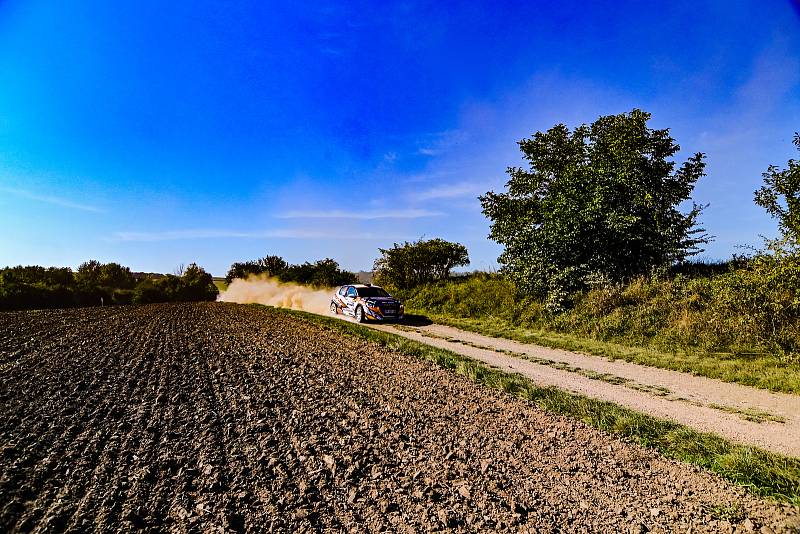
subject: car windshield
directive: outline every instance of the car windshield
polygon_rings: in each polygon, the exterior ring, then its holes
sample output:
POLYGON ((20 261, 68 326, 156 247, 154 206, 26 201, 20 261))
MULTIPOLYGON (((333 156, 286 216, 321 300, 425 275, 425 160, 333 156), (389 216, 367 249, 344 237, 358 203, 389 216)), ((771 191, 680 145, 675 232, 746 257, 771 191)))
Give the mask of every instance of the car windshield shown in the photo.
POLYGON ((364 288, 357 288, 358 295, 361 297, 391 297, 386 291, 381 288, 377 287, 366 287, 364 288))

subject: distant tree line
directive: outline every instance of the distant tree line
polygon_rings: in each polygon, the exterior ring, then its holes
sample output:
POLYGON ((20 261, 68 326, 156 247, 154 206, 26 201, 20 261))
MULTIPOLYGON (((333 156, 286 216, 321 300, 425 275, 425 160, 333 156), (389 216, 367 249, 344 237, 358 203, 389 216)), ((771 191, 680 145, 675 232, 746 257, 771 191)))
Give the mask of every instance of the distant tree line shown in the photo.
POLYGON ((232 264, 226 276, 226 282, 230 284, 235 279, 245 279, 253 275, 261 275, 273 278, 283 282, 289 282, 317 287, 331 287, 357 282, 357 277, 354 273, 341 269, 339 265, 335 260, 328 258, 311 263, 307 262, 297 265, 291 265, 279 256, 271 255, 259 259, 243 262, 237 262, 232 264))
MULTIPOLYGON (((392 289, 408 289, 424 283, 448 279, 454 267, 467 265, 469 261, 468 251, 463 245, 438 239, 421 240, 396 244, 391 248, 379 250, 381 256, 374 264, 374 278, 376 282, 392 289)), ((259 259, 232 263, 226 277, 226 282, 230 284, 234 279, 245 279, 254 275, 262 275, 282 281, 318 287, 333 287, 357 282, 358 278, 354 273, 341 269, 336 261, 329 258, 312 263, 306 262, 299 265, 291 265, 279 256, 269 255, 259 259)))
POLYGON ((137 279, 129 268, 116 263, 102 263, 92 260, 80 265, 76 271, 66 267, 17 266, 0 269, 0 310, 55 308, 120 304, 142 304, 159 302, 215 300, 218 292, 210 274, 192 262, 180 275, 167 274, 156 279, 149 277, 137 279))

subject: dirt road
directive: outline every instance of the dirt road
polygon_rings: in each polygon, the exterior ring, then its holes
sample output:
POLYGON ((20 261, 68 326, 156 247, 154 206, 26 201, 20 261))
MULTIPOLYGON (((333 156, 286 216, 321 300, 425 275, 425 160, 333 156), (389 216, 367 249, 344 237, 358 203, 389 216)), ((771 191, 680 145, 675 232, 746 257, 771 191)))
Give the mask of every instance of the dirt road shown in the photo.
POLYGON ((541 385, 551 385, 591 397, 610 401, 651 415, 676 421, 699 430, 719 434, 733 441, 762 448, 786 455, 800 457, 800 396, 777 393, 693 375, 528 344, 481 335, 442 325, 433 324, 413 328, 391 325, 378 325, 374 327, 458 353, 510 372, 521 373, 541 385))
POLYGON ((778 532, 798 522, 797 509, 756 498, 711 474, 666 459, 565 418, 548 414, 525 402, 486 388, 428 364, 263 308, 215 303, 34 312, 0 313, 0 531, 168 530, 173 531, 300 531, 313 529, 367 531, 495 530, 520 531, 726 531, 768 528, 778 532))

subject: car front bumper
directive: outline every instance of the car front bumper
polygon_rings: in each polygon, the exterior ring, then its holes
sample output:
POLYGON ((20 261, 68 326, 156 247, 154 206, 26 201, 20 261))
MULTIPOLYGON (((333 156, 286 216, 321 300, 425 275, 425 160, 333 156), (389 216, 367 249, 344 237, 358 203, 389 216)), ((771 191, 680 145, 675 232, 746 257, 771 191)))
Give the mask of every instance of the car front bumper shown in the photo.
POLYGON ((369 320, 385 322, 386 321, 399 321, 403 319, 404 315, 402 310, 395 314, 388 314, 378 308, 366 307, 365 310, 365 318, 369 320))

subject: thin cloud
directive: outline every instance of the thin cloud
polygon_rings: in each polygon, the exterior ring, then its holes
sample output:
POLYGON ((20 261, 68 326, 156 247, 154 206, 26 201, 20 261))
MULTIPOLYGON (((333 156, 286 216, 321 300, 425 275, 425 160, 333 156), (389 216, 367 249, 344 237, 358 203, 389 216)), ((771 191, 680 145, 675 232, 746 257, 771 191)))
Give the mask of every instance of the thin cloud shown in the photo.
POLYGON ((756 58, 749 79, 736 91, 742 109, 753 115, 770 111, 782 103, 786 95, 796 88, 800 79, 800 61, 797 56, 790 53, 786 44, 782 39, 774 43, 771 47, 756 58))
POLYGON ((104 213, 106 210, 90 205, 77 203, 65 198, 47 195, 40 195, 26 190, 14 188, 0 187, 0 191, 14 195, 19 197, 72 209, 98 213, 104 213))
POLYGON ((387 219, 413 219, 429 217, 435 217, 444 215, 442 212, 419 209, 390 210, 356 211, 330 210, 308 211, 290 211, 276 215, 277 218, 286 219, 347 219, 364 220, 387 219))
POLYGON ((485 187, 475 183, 463 182, 461 183, 440 185, 424 190, 411 192, 409 196, 414 199, 420 201, 440 199, 449 199, 466 197, 471 196, 476 196, 484 191, 485 187))
POLYGON ((298 239, 325 239, 356 240, 387 239, 387 236, 368 233, 355 233, 349 232, 337 234, 310 230, 294 229, 255 231, 238 231, 211 229, 190 229, 182 230, 151 232, 115 232, 113 241, 138 242, 149 242, 206 239, 256 239, 275 238, 298 239))
POLYGON ((424 136, 429 140, 423 145, 418 147, 417 153, 426 156, 430 157, 439 155, 449 151, 458 145, 466 141, 469 137, 466 131, 459 130, 449 130, 424 136))

